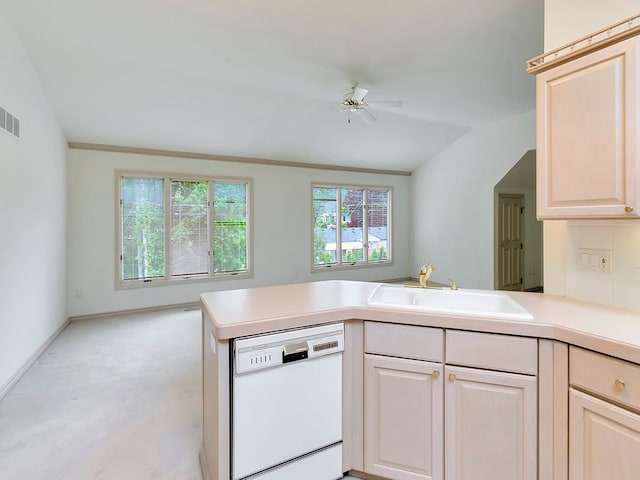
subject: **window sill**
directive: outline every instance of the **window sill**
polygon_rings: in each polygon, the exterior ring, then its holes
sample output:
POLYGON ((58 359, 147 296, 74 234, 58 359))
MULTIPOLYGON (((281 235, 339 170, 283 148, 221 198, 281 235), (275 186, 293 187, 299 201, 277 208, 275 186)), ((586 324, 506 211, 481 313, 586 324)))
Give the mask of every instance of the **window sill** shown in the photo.
POLYGON ((196 275, 177 277, 168 279, 164 278, 159 278, 143 280, 116 281, 116 290, 126 290, 153 287, 190 284, 234 280, 253 278, 253 273, 249 271, 248 272, 224 273, 209 275, 196 275))
POLYGON ((373 268, 378 267, 393 266, 393 262, 389 260, 389 261, 372 262, 351 264, 344 263, 339 265, 335 264, 330 264, 319 266, 313 266, 310 273, 317 273, 330 271, 334 270, 338 270, 345 271, 364 268, 373 268))

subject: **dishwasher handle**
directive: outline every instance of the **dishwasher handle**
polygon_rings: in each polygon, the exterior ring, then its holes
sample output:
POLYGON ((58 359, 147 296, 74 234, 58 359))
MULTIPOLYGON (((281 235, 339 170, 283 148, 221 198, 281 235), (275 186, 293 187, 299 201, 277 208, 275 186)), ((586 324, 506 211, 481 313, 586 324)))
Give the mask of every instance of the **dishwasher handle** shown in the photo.
POLYGON ((283 364, 292 362, 308 358, 308 354, 309 348, 308 344, 305 340, 304 342, 294 343, 285 345, 282 353, 282 360, 283 364))

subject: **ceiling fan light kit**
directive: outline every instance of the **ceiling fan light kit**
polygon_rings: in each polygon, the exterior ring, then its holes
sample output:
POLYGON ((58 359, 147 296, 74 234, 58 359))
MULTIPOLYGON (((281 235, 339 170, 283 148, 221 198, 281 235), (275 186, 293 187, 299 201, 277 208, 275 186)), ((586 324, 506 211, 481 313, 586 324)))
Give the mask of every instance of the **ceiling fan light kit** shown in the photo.
POLYGON ((371 124, 376 121, 376 117, 369 112, 367 108, 377 105, 384 105, 394 107, 402 107, 402 101, 379 101, 370 103, 364 100, 369 90, 359 87, 356 82, 351 88, 351 91, 345 94, 341 103, 339 103, 340 109, 348 114, 347 123, 351 123, 351 113, 353 113, 360 118, 367 124, 371 124))

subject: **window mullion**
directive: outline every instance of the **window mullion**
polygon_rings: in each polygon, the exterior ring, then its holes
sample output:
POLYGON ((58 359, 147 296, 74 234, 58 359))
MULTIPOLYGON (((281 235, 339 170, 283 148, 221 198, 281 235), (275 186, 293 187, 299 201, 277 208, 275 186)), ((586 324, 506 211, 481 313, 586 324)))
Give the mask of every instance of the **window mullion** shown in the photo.
POLYGON ((173 253, 171 247, 171 179, 165 177, 164 180, 164 248, 165 252, 164 256, 165 272, 164 279, 167 280, 171 279, 171 262, 173 253))
POLYGON ((368 240, 368 190, 366 187, 363 191, 363 199, 362 216, 363 220, 362 224, 363 234, 362 232, 363 253, 363 257, 364 263, 368 263, 368 253, 369 249, 368 240))
POLYGON ((119 176, 118 186, 119 206, 118 229, 118 248, 119 280, 120 282, 124 281, 125 277, 124 264, 124 228, 123 224, 124 218, 124 211, 123 188, 123 176, 119 176))
POLYGON ((338 266, 342 265, 342 212, 342 187, 338 186, 336 189, 337 200, 336 223, 336 261, 338 266))
POLYGON ((212 276, 215 274, 215 267, 214 263, 215 253, 213 248, 215 231, 214 228, 214 216, 215 216, 213 200, 214 196, 215 182, 210 180, 208 191, 208 217, 209 221, 208 224, 208 235, 209 269, 209 275, 212 276))
POLYGON ((393 242, 392 227, 393 223, 392 212, 392 200, 391 189, 387 190, 386 199, 387 236, 387 245, 386 249, 387 261, 391 261, 393 248, 392 247, 393 242))

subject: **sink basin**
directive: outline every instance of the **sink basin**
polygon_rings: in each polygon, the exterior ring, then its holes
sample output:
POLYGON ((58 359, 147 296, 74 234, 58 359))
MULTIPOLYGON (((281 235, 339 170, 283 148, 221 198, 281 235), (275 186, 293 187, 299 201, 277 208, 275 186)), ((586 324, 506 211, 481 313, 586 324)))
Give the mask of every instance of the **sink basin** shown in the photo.
POLYGON ((528 312, 504 292, 466 289, 451 290, 447 289, 432 289, 410 288, 398 285, 381 284, 372 292, 367 301, 367 305, 423 312, 452 314, 501 319, 518 320, 530 320, 534 318, 528 312))

